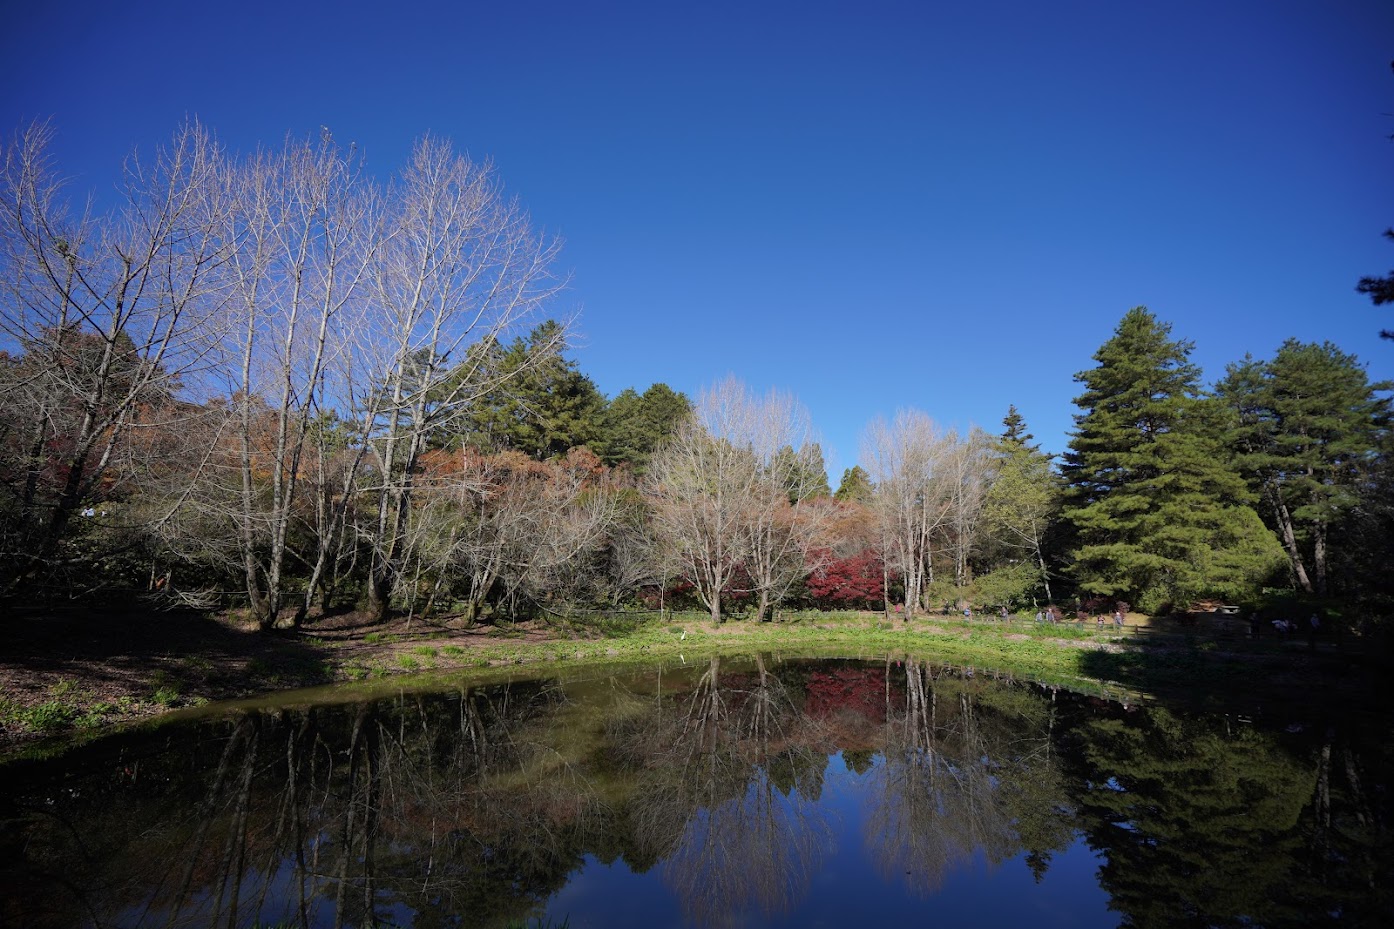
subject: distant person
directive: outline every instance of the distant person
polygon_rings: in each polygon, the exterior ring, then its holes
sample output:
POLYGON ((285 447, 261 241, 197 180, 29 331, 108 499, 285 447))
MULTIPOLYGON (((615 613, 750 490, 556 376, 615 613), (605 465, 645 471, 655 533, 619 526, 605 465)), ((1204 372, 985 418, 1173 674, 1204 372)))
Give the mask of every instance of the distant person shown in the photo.
POLYGON ((1114 611, 1113 619, 1115 626, 1118 630, 1122 630, 1125 622, 1125 618, 1121 609, 1114 611))
POLYGON ((1044 612, 1038 609, 1035 615, 1035 622, 1040 623, 1044 622, 1044 612))
POLYGON ((1002 622, 1009 622, 1009 611, 1005 605, 1000 608, 999 615, 1002 622))

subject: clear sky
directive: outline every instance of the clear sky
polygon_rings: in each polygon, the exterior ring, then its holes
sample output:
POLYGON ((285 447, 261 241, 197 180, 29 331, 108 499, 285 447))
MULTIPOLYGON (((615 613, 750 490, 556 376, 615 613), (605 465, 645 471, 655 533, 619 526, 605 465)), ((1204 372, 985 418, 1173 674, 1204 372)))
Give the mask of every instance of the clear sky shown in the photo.
POLYGON ((809 407, 827 450, 832 482, 857 458, 860 434, 873 416, 915 406, 948 425, 997 428, 1011 402, 1050 451, 1065 447, 1078 387, 1072 380, 1129 307, 1144 304, 1197 346, 1194 357, 1211 380, 1247 352, 1267 358, 1286 337, 1332 342, 1366 362, 1372 378, 1394 378, 1394 344, 1377 337, 1394 319, 1353 290, 1358 277, 1394 268, 1394 245, 1379 236, 1394 220, 1394 3, 1389 0, 1257 0, 934 2, 448 2, 0 2, 0 130, 8 135, 33 118, 51 119, 59 134, 55 154, 81 187, 109 188, 125 152, 161 143, 185 115, 196 115, 236 150, 329 126, 340 141, 361 143, 374 169, 390 173, 424 130, 447 136, 476 158, 490 158, 539 226, 565 238, 562 265, 574 278, 555 315, 581 311, 576 360, 608 395, 661 380, 690 394, 725 375, 793 392, 809 407))

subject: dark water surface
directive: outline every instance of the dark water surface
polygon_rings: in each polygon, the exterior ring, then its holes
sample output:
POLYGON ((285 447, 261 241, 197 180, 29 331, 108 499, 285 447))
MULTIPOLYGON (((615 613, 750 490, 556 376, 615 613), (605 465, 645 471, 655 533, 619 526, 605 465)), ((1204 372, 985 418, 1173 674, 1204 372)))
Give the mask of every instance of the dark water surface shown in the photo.
POLYGON ((104 739, 56 759, 0 766, 0 923, 17 927, 504 926, 534 920, 580 927, 925 925, 1029 927, 1154 926, 1380 926, 1394 924, 1394 854, 1391 850, 1390 720, 1375 713, 1328 710, 1308 702, 1280 710, 1202 716, 1154 703, 1134 707, 913 660, 851 661, 723 658, 637 670, 580 669, 552 676, 397 695, 371 701, 242 710, 104 739))

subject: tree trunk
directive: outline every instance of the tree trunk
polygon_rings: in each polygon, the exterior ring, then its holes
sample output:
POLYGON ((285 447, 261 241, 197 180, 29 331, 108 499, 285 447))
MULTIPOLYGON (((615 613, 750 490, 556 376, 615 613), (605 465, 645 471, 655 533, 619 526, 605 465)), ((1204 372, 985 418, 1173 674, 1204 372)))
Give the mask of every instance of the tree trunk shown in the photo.
POLYGON ((1274 487, 1268 486, 1266 491, 1278 522, 1281 539, 1289 557, 1291 566, 1299 586, 1307 593, 1313 593, 1313 586, 1305 569, 1301 553, 1296 541, 1292 518, 1285 504, 1274 487))
POLYGON ((891 622, 891 614, 889 594, 889 567, 884 557, 882 558, 883 602, 883 616, 887 622, 891 622))
POLYGON ((1036 551, 1038 562, 1041 572, 1045 596, 1048 603, 1053 601, 1049 583, 1049 573, 1041 551, 1038 546, 1036 551))
POLYGON ((1326 596, 1328 588, 1325 523, 1316 523, 1313 527, 1314 566, 1316 577, 1316 593, 1321 596, 1326 596))
POLYGON ((390 565, 373 565, 367 581, 365 610, 372 621, 381 622, 387 618, 390 608, 390 602, 393 586, 390 576, 390 565))

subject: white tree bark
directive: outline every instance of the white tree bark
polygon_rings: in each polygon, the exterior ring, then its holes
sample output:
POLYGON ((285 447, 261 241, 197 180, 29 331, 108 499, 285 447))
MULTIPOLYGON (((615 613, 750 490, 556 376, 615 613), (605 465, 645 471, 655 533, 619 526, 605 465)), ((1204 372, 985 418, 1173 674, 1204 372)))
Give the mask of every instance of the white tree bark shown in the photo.
POLYGON ((62 198, 62 183, 47 154, 53 133, 45 126, 33 126, 5 150, 0 171, 0 257, 4 264, 0 310, 0 339, 41 366, 25 388, 43 395, 26 424, 36 456, 52 445, 62 446, 61 481, 45 488, 32 462, 16 496, 25 530, 6 554, 5 586, 21 583, 52 562, 71 519, 99 493, 114 464, 154 408, 164 417, 176 415, 175 392, 196 390, 204 380, 213 347, 221 341, 223 298, 215 272, 227 258, 227 245, 218 233, 228 206, 218 177, 225 158, 210 135, 196 123, 187 123, 147 162, 129 158, 118 205, 108 212, 71 214, 62 198))
POLYGON ((942 432, 925 413, 913 410, 900 410, 891 424, 880 418, 873 421, 863 439, 863 461, 874 484, 873 506, 887 546, 886 563, 900 572, 905 587, 904 618, 909 621, 920 606, 926 586, 932 582, 932 560, 934 536, 951 517, 955 488, 946 473, 956 441, 954 434, 942 432))

